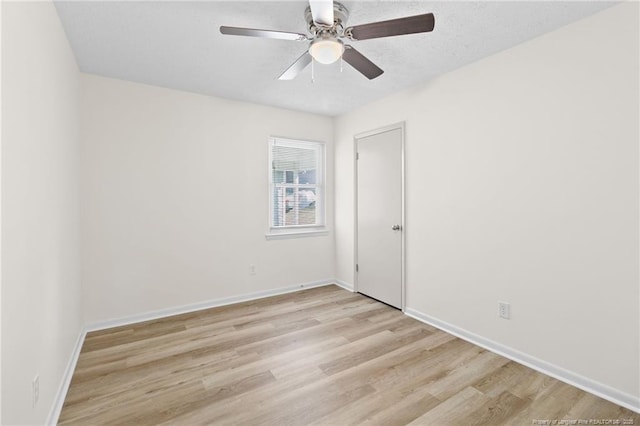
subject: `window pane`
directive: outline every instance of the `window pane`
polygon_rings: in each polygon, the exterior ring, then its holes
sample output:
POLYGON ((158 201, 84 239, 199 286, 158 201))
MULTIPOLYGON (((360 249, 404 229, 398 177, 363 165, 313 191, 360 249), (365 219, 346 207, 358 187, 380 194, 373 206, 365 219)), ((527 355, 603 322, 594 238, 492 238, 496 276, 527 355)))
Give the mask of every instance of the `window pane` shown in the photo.
POLYGON ((316 171, 315 169, 305 170, 298 172, 298 183, 301 184, 316 184, 316 171))
POLYGON ((282 183, 282 174, 279 173, 284 171, 285 177, 285 183, 294 184, 316 184, 316 170, 318 163, 318 150, 314 148, 297 147, 274 145, 272 153, 272 164, 274 183, 282 183))
POLYGON ((273 187, 273 194, 272 205, 273 213, 272 212, 273 221, 272 226, 283 226, 285 219, 285 188, 279 187, 273 187))
POLYGON ((289 213, 294 207, 295 201, 295 192, 294 188, 286 188, 285 209, 285 213, 289 213))
POLYGON ((285 226, 306 225, 312 225, 316 224, 316 188, 286 188, 285 226))
POLYGON ((289 183, 291 184, 296 183, 294 180, 294 171, 285 171, 285 174, 286 178, 285 183, 289 183))

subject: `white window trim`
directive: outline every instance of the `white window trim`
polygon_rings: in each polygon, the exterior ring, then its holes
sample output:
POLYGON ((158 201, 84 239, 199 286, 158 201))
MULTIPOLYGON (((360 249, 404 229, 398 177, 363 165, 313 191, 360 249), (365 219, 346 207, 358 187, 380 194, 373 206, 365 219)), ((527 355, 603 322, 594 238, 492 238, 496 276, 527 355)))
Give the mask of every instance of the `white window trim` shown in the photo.
POLYGON ((302 140, 282 137, 270 136, 268 140, 268 188, 269 192, 268 197, 269 202, 268 209, 268 224, 266 236, 266 240, 321 236, 329 234, 326 224, 326 146, 325 142, 318 141, 302 140), (273 165, 272 147, 276 142, 280 145, 289 145, 295 147, 305 146, 310 147, 320 147, 320 165, 317 176, 317 189, 320 193, 320 203, 316 203, 316 211, 319 225, 304 225, 276 227, 272 226, 273 222, 273 165))

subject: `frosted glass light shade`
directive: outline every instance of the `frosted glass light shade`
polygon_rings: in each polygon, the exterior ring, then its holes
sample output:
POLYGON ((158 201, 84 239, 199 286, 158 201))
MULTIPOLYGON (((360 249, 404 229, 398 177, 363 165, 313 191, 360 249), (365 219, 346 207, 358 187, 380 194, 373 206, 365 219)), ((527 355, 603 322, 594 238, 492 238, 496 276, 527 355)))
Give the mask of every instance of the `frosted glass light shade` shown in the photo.
POLYGON ((320 39, 313 41, 309 49, 309 52, 316 61, 323 64, 331 64, 338 60, 344 52, 344 46, 342 42, 336 39, 320 39))

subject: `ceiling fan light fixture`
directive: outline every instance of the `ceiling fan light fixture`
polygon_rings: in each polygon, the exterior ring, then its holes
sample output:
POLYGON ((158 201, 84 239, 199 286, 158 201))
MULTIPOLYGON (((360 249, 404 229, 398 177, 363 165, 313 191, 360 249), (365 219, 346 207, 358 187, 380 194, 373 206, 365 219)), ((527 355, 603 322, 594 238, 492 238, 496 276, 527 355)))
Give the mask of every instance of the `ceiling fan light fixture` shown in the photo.
POLYGON ((335 38, 321 38, 313 41, 310 46, 309 52, 316 61, 322 64, 330 64, 336 62, 342 55, 344 51, 344 44, 339 40, 335 38))

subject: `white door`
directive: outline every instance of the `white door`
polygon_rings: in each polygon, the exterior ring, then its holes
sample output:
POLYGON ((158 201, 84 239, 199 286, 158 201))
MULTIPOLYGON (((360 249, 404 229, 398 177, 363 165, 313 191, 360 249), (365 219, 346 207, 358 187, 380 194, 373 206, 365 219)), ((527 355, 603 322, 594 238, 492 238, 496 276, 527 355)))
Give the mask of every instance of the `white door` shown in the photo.
POLYGON ((356 279, 357 291, 395 307, 402 309, 403 274, 403 128, 401 125, 365 134, 356 137, 357 197, 356 215, 357 225, 356 260, 356 279))

